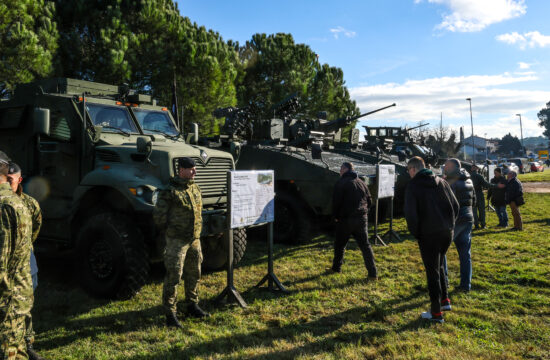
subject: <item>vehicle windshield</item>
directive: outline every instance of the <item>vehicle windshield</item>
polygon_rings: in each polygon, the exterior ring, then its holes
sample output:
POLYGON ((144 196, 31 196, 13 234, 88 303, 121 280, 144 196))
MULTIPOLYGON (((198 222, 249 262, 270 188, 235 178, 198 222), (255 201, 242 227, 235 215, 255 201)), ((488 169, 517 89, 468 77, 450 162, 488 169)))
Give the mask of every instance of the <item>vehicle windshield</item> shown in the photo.
POLYGON ((426 154, 429 152, 427 148, 424 147, 417 144, 413 144, 414 147, 421 153, 425 155, 426 154))
POLYGON ((116 128, 125 133, 138 133, 137 128, 125 106, 116 106, 88 103, 85 104, 93 124, 95 125, 104 127, 104 132, 117 132, 116 128))
POLYGON ((142 129, 145 134, 150 134, 161 133, 170 136, 177 136, 179 133, 177 129, 169 116, 167 111, 150 110, 146 109, 138 108, 131 108, 138 121, 142 129))

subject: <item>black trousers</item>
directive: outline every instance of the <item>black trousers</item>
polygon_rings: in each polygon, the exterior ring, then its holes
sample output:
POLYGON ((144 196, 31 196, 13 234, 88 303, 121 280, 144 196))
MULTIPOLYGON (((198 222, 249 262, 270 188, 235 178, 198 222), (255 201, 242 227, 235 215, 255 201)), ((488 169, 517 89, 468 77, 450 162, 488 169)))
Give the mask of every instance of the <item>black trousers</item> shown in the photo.
POLYGON ((421 255, 426 271, 429 295, 431 303, 431 312, 436 314, 441 312, 441 301, 448 298, 448 287, 447 280, 444 269, 444 261, 445 255, 453 239, 453 231, 442 233, 436 235, 427 237, 423 237, 418 240, 421 255))
POLYGON ((374 255, 368 239, 367 218, 365 217, 360 217, 356 218, 352 218, 342 219, 337 223, 334 249, 333 270, 340 271, 342 266, 345 250, 350 237, 350 235, 354 237, 362 253, 364 261, 369 277, 377 277, 377 271, 374 259, 374 255))

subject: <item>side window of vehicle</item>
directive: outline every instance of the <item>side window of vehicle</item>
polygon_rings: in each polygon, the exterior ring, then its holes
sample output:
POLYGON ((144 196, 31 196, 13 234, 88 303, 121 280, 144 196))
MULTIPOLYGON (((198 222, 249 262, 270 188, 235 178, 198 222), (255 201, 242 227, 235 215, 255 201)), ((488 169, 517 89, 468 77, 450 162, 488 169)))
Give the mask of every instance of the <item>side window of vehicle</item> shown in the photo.
POLYGON ((71 134, 69 126, 66 118, 62 111, 52 111, 50 119, 50 138, 55 140, 68 142, 71 138, 71 134))

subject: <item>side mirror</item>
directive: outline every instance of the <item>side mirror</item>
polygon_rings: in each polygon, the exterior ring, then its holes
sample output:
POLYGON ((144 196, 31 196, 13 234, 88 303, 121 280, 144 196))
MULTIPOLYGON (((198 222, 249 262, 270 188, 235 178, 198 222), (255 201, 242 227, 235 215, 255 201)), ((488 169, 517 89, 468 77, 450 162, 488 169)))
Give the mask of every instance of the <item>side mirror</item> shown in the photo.
POLYGON ((186 142, 190 144, 197 144, 199 139, 199 127, 197 123, 191 123, 192 131, 186 135, 186 142))
POLYGON ((141 153, 149 155, 152 151, 152 143, 150 138, 142 137, 138 137, 136 141, 137 152, 141 153))
POLYGON ((35 134, 39 134, 48 135, 50 134, 50 110, 42 108, 35 108, 33 116, 33 130, 35 134))

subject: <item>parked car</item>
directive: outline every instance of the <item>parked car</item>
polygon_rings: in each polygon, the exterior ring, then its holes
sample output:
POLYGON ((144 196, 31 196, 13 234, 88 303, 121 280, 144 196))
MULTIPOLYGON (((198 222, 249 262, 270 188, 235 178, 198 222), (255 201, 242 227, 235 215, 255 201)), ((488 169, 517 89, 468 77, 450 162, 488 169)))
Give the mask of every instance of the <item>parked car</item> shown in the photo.
POLYGON ((515 171, 518 175, 519 173, 519 168, 515 163, 511 162, 507 163, 503 163, 498 166, 501 168, 502 168, 502 173, 503 175, 507 175, 507 174, 510 170, 515 171))
POLYGON ((534 162, 530 162, 530 168, 532 172, 543 172, 544 170, 544 166, 542 163, 535 161, 534 162))
POLYGON ((524 173, 532 171, 529 165, 529 162, 527 158, 512 158, 508 160, 508 162, 512 162, 517 165, 519 169, 519 173, 523 174, 524 173))

